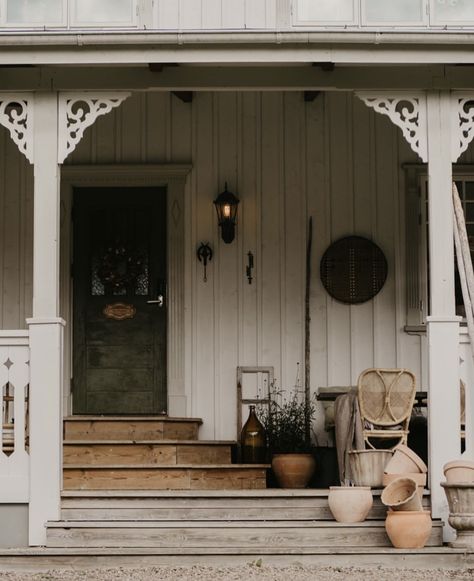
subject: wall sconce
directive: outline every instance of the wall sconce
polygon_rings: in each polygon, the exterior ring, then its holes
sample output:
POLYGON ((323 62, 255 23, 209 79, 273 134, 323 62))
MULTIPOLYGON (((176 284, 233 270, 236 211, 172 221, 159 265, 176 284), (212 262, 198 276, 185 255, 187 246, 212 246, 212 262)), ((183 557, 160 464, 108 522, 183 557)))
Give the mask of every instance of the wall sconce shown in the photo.
POLYGON ((218 219, 218 223, 221 228, 221 234, 222 240, 226 243, 230 243, 233 241, 235 234, 235 229, 239 199, 232 193, 227 190, 227 181, 225 184, 225 191, 218 195, 214 202, 216 208, 218 219))

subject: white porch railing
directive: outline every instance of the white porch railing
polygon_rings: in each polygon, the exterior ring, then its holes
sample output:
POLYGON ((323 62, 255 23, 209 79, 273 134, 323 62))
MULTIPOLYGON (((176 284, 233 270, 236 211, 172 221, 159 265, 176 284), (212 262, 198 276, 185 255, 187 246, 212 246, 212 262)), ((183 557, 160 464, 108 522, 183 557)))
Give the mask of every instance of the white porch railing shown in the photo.
POLYGON ((462 427, 465 432, 465 450, 464 455, 469 458, 474 458, 474 361, 472 355, 469 336, 466 329, 462 329, 460 335, 459 351, 460 353, 460 376, 466 387, 465 392, 464 413, 461 415, 465 417, 465 423, 462 427))
POLYGON ((0 426, 0 503, 23 503, 29 500, 28 406, 29 374, 29 336, 28 331, 0 331, 0 388, 2 407, 2 422, 0 426))

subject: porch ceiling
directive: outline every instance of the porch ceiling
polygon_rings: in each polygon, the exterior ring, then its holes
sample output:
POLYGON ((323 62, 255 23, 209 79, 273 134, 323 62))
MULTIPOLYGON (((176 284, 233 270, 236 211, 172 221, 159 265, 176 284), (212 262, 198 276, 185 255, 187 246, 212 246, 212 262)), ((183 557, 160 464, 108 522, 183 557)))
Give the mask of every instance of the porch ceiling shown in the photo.
POLYGON ((336 65, 333 70, 322 70, 326 67, 316 66, 312 63, 288 64, 275 63, 270 66, 242 65, 218 65, 188 64, 169 66, 160 64, 159 72, 149 70, 148 63, 139 65, 53 66, 0 66, 0 90, 8 91, 55 90, 88 90, 183 91, 286 90, 291 91, 320 90, 409 89, 474 89, 473 66, 439 65, 376 65, 370 66, 336 65))

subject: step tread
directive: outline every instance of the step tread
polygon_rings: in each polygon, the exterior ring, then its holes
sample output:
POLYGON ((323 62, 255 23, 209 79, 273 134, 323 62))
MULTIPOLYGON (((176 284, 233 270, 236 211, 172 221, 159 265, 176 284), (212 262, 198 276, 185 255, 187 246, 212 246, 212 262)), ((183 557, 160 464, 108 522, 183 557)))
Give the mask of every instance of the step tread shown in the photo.
POLYGON ((99 464, 95 465, 89 464, 71 464, 63 463, 63 469, 86 470, 141 470, 139 469, 148 470, 152 469, 157 470, 240 470, 248 470, 252 469, 259 470, 268 469, 272 466, 269 464, 177 464, 173 465, 157 464, 139 464, 135 465, 129 464, 99 464))
MULTIPOLYGON (((298 498, 302 497, 327 498, 329 493, 329 489, 290 489, 269 488, 265 489, 235 490, 125 490, 62 490, 61 497, 70 498, 76 497, 83 498, 109 497, 118 498, 142 497, 149 498, 151 497, 176 499, 183 498, 210 498, 214 499, 222 497, 230 497, 241 498, 250 497, 254 498, 285 497, 298 498)), ((383 489, 373 489, 372 493, 375 498, 381 495, 383 489)))
POLYGON ((139 421, 146 422, 156 421, 165 422, 185 422, 202 424, 203 420, 199 418, 170 417, 165 415, 149 416, 83 416, 76 415, 72 416, 64 417, 64 422, 72 422, 87 421, 91 422, 112 421, 135 422, 139 421))
POLYGON ((155 445, 159 446, 172 445, 186 446, 184 445, 201 446, 228 446, 235 445, 236 441, 197 440, 179 440, 173 439, 175 440, 64 440, 63 444, 68 446, 73 445, 82 445, 86 446, 103 445, 155 445))
MULTIPOLYGON (((47 528, 62 528, 66 529, 77 528, 126 528, 195 529, 204 528, 207 530, 211 529, 248 528, 309 528, 330 528, 339 529, 348 528, 352 530, 371 528, 384 529, 385 525, 385 521, 366 521, 359 523, 340 523, 333 520, 313 520, 309 519, 292 521, 286 520, 258 521, 250 521, 246 520, 229 522, 225 521, 68 521, 64 520, 56 521, 49 521, 45 524, 47 528)), ((433 520, 433 528, 442 528, 442 522, 439 520, 433 520)))

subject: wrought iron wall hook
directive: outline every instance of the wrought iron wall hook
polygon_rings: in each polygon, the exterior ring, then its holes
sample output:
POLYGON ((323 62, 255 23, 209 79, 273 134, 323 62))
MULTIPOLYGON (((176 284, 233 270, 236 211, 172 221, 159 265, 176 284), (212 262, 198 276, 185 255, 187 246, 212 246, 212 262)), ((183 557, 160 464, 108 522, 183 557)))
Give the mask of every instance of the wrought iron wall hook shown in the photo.
POLYGON ((253 254, 250 250, 247 254, 248 260, 246 268, 246 275, 248 279, 248 283, 251 284, 253 279, 252 273, 254 266, 254 258, 253 254))
POLYGON ((203 264, 204 272, 204 276, 203 278, 204 282, 207 282, 207 264, 212 260, 213 256, 213 252, 208 242, 202 242, 198 248, 196 254, 199 261, 203 264))

